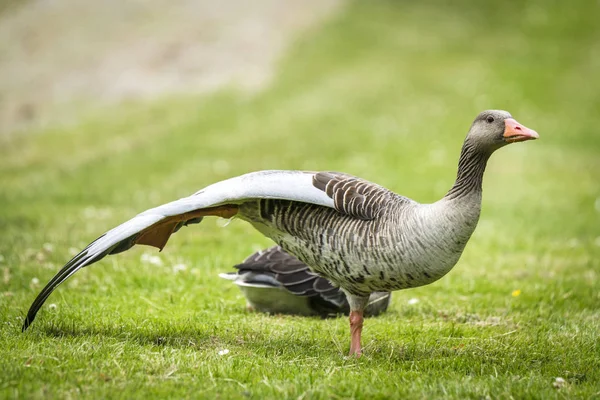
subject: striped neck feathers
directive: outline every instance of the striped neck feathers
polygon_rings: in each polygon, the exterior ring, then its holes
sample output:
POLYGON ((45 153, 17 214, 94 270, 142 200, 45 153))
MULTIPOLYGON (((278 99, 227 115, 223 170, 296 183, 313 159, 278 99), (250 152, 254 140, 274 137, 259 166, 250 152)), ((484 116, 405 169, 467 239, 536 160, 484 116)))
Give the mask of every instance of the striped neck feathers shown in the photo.
POLYGON ((475 141, 467 138, 464 143, 461 152, 458 167, 457 177, 453 186, 444 198, 449 200, 453 199, 466 197, 475 194, 481 195, 483 177, 487 162, 492 152, 480 148, 475 141))

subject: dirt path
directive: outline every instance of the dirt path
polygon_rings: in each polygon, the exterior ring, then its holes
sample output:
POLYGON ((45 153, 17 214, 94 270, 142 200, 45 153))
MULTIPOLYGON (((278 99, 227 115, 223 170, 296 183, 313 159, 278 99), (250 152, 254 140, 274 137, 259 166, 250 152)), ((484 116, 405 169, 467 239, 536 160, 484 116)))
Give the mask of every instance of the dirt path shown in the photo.
POLYGON ((288 44, 303 31, 327 17, 340 8, 343 0, 256 0, 252 1, 228 0, 211 1, 159 0, 132 1, 108 0, 93 2, 82 0, 32 0, 19 7, 13 7, 0 16, 0 133, 5 135, 21 127, 58 118, 69 114, 69 110, 75 110, 128 98, 147 98, 175 92, 205 92, 233 84, 248 90, 258 90, 269 82, 275 62, 288 44))

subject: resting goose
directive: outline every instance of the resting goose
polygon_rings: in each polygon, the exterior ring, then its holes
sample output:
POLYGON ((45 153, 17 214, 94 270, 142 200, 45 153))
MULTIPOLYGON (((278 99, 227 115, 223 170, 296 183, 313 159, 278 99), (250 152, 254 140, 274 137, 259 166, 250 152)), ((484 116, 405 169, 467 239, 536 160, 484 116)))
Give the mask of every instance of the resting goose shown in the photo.
POLYGON ((32 323, 39 309, 55 288, 81 268, 93 264, 107 255, 126 251, 136 244, 150 245, 162 250, 171 235, 183 226, 199 222, 206 216, 237 217, 250 223, 258 230, 345 292, 350 306, 351 354, 359 356, 361 352, 360 340, 363 324, 363 314, 371 293, 379 291, 390 291, 422 286, 440 279, 456 264, 477 224, 481 208, 483 176, 487 161, 493 152, 507 144, 539 138, 538 133, 520 124, 506 111, 491 110, 480 113, 473 122, 461 150, 456 181, 447 194, 440 200, 431 204, 421 204, 392 192, 378 185, 347 174, 332 172, 273 171, 254 172, 213 184, 192 195, 146 211, 100 236, 66 264, 44 288, 31 305, 23 325, 23 332, 32 323))
MULTIPOLYGON (((286 252, 278 245, 265 250, 254 253, 242 263, 234 266, 237 272, 219 274, 222 278, 233 281, 241 290, 247 300, 248 308, 266 313, 329 317, 338 314, 350 314, 349 305, 344 292, 326 279, 309 270, 311 269, 295 257, 286 252)), ((369 301, 365 309, 365 316, 375 316, 387 310, 392 294, 388 292, 375 292, 370 295, 369 301)))

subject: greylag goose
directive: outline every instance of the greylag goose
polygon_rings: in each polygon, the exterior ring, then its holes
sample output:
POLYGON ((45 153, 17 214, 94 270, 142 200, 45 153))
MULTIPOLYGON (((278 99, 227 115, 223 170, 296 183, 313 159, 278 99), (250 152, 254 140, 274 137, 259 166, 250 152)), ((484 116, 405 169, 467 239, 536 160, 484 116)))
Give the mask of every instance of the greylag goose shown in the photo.
POLYGON ((448 273, 459 259, 478 222, 482 198, 482 181, 487 161, 493 152, 506 145, 539 138, 536 132, 520 124, 506 111, 492 110, 480 113, 474 120, 462 146, 455 183, 441 200, 430 204, 421 204, 375 184, 347 174, 331 172, 265 171, 250 173, 213 184, 189 196, 146 211, 105 233, 86 247, 60 270, 35 299, 26 316, 22 329, 26 330, 47 298, 59 285, 80 269, 98 261, 107 255, 123 252, 138 244, 154 246, 162 250, 171 235, 183 226, 200 222, 206 216, 237 217, 250 223, 259 231, 344 291, 350 306, 351 354, 360 356, 364 309, 372 292, 398 290, 430 284, 448 273))
MULTIPOLYGON (((233 281, 241 290, 247 300, 248 308, 266 313, 289 314, 326 317, 339 314, 350 314, 349 305, 344 292, 326 279, 311 271, 309 267, 293 256, 286 252, 278 245, 265 250, 254 253, 242 263, 234 266, 238 272, 223 273, 218 276, 233 281)), ((369 301, 365 309, 365 316, 375 316, 387 310, 392 294, 388 292, 375 292, 370 295, 369 301)))

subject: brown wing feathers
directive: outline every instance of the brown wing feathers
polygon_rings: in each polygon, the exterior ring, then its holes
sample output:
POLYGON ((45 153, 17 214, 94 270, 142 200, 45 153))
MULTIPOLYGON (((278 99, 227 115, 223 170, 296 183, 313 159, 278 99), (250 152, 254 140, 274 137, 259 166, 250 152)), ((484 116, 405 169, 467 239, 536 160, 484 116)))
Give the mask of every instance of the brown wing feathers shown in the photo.
POLYGON ((238 206, 233 204, 225 205, 199 210, 174 216, 161 221, 149 227, 140 233, 133 243, 136 244, 154 246, 162 251, 172 233, 176 232, 182 226, 197 222, 206 216, 217 216, 225 218, 232 218, 238 211, 238 206))
POLYGON ((313 185, 317 188, 323 191, 334 200, 334 207, 340 212, 361 219, 368 220, 376 218, 385 201, 390 194, 386 189, 374 184, 349 175, 331 172, 319 172, 313 176, 313 185))

